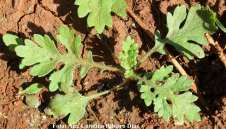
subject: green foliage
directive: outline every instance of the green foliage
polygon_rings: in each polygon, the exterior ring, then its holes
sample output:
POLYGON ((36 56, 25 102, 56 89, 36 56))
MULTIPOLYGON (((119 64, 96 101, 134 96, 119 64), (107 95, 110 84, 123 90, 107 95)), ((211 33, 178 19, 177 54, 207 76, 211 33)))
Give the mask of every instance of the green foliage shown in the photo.
MULTIPOLYGON (((3 39, 6 45, 9 46, 14 45, 13 51, 14 49, 17 55, 22 58, 20 67, 30 66, 30 74, 33 76, 43 77, 49 75, 50 84, 49 85, 49 91, 54 92, 58 90, 65 95, 56 94, 50 102, 48 109, 48 113, 57 117, 65 116, 71 114, 68 121, 70 124, 78 122, 84 115, 86 107, 88 100, 94 99, 109 92, 104 92, 88 97, 83 96, 76 91, 71 87, 73 84, 73 74, 75 69, 77 68, 80 70, 80 74, 81 78, 85 77, 89 70, 94 67, 101 69, 102 71, 107 70, 117 70, 117 68, 112 68, 111 66, 107 66, 103 63, 98 63, 94 62, 92 52, 88 50, 87 56, 83 57, 81 55, 83 46, 82 46, 80 37, 74 35, 73 31, 66 26, 61 26, 58 30, 57 38, 58 44, 64 46, 64 50, 58 50, 54 41, 47 35, 43 35, 35 34, 32 39, 25 39, 24 42, 16 36, 9 34, 5 34, 3 39)), ((25 96, 25 101, 27 105, 37 108, 41 103, 38 94, 43 88, 40 84, 35 83, 22 90, 19 91, 19 94, 25 96)))
POLYGON ((88 27, 95 27, 97 33, 102 33, 105 27, 106 26, 111 27, 112 25, 112 19, 111 14, 112 12, 120 16, 125 17, 126 15, 126 14, 125 10, 127 6, 124 0, 76 0, 74 4, 79 6, 78 11, 78 16, 82 18, 82 17, 86 17, 88 14, 87 21, 88 27))
POLYGON ((40 102, 39 96, 33 95, 25 95, 25 102, 28 106, 34 108, 38 108, 41 104, 41 100, 40 102))
POLYGON ((158 40, 156 41, 164 43, 168 43, 173 46, 176 50, 182 53, 190 59, 191 59, 195 56, 199 58, 203 58, 205 55, 203 49, 197 44, 203 45, 208 43, 204 35, 206 32, 212 33, 216 31, 215 21, 211 18, 211 14, 209 10, 210 9, 205 8, 198 4, 199 5, 192 6, 187 15, 186 8, 184 5, 180 6, 177 6, 173 14, 169 13, 167 15, 167 21, 168 33, 165 38, 166 39, 162 39, 162 41, 158 40))
POLYGON ((217 19, 216 21, 216 25, 225 33, 226 33, 226 29, 222 23, 217 19))
POLYGON ((10 48, 10 50, 13 50, 17 45, 22 44, 23 44, 23 42, 18 36, 11 34, 5 34, 4 36, 3 34, 2 40, 3 38, 3 42, 6 43, 4 44, 10 48))
POLYGON ((19 91, 19 95, 21 95, 25 97, 25 103, 30 107, 34 108, 38 108, 41 104, 41 102, 38 95, 36 94, 40 94, 39 93, 43 88, 43 86, 37 83, 33 83, 35 84, 32 84, 23 90, 21 88, 19 91))
POLYGON ((31 40, 25 38, 24 45, 18 44, 18 38, 19 37, 7 34, 6 33, 4 42, 8 45, 12 41, 14 41, 10 44, 17 44, 15 51, 18 56, 22 58, 21 66, 31 66, 30 73, 33 76, 43 77, 51 73, 52 73, 49 78, 50 82, 49 88, 52 92, 58 89, 65 92, 70 92, 70 87, 73 83, 73 72, 75 68, 79 68, 82 79, 88 72, 92 67, 97 67, 103 70, 107 70, 104 64, 96 64, 93 60, 91 51, 88 52, 87 58, 81 58, 81 52, 82 46, 80 37, 74 35, 73 31, 69 29, 69 28, 65 26, 61 26, 58 31, 57 39, 59 43, 65 47, 66 51, 62 53, 57 49, 55 44, 53 40, 47 35, 41 36, 43 35, 35 34, 31 40), (61 65, 61 69, 56 69, 56 66, 58 66, 61 65))
POLYGON ((179 76, 178 74, 174 74, 172 73, 173 67, 171 66, 167 66, 169 67, 162 67, 158 70, 156 70, 150 78, 146 77, 147 81, 142 81, 141 79, 139 83, 140 85, 141 98, 145 100, 144 101, 147 106, 150 106, 153 102, 154 106, 154 111, 158 113, 158 115, 162 117, 166 120, 168 120, 171 116, 173 117, 178 121, 182 123, 186 120, 191 121, 198 121, 201 119, 199 113, 200 109, 193 103, 197 100, 197 97, 193 95, 192 94, 189 90, 191 86, 192 82, 191 80, 187 79, 187 77, 183 76, 179 76))
POLYGON ((155 51, 152 53, 157 52, 161 54, 164 55, 166 54, 165 48, 164 50, 165 45, 164 40, 161 39, 160 32, 158 31, 156 31, 155 36, 155 44, 153 48, 151 49, 155 51))
POLYGON ((119 16, 122 17, 126 17, 127 16, 126 11, 127 5, 125 1, 123 0, 112 0, 113 2, 112 8, 112 12, 113 12, 119 16))
MULTIPOLYGON (((84 57, 81 56, 83 47, 80 36, 75 36, 72 30, 65 26, 61 26, 56 37, 57 43, 47 35, 43 35, 35 34, 32 39, 25 39, 24 42, 17 36, 10 34, 4 34, 3 39, 6 46, 15 51, 18 56, 23 58, 19 68, 30 67, 30 73, 32 76, 43 77, 48 76, 50 82, 48 91, 57 93, 51 99, 49 104, 45 111, 47 114, 62 118, 68 116, 68 124, 75 124, 86 114, 86 107, 89 101, 102 95, 109 93, 110 91, 101 92, 92 96, 84 96, 71 87, 73 84, 74 70, 79 68, 80 77, 84 78, 92 67, 96 67, 103 71, 106 70, 123 73, 125 78, 133 79, 138 81, 139 89, 141 93, 141 97, 147 106, 154 105, 154 110, 160 116, 167 120, 171 117, 182 123, 186 121, 198 121, 201 119, 199 113, 200 109, 193 103, 198 99, 189 90, 193 82, 186 77, 173 73, 173 66, 163 67, 151 73, 145 73, 144 78, 134 72, 138 64, 137 60, 139 51, 138 46, 130 36, 123 43, 122 50, 119 55, 120 64, 124 71, 122 72, 117 68, 107 66, 103 63, 97 63, 93 60, 93 56, 91 50, 84 54, 84 57), (56 49, 58 45, 64 46, 63 50, 56 49)), ((177 51, 182 53, 190 59, 195 57, 202 58, 205 56, 203 51, 200 45, 204 45, 208 42, 204 36, 205 33, 211 33, 215 32, 217 27, 226 32, 224 27, 217 18, 215 13, 209 9, 198 5, 192 6, 188 13, 184 5, 176 7, 174 13, 167 13, 167 24, 168 32, 165 38, 161 38, 159 31, 156 31, 155 38, 155 44, 150 54, 157 52, 161 54, 167 54, 164 48, 166 43, 172 45, 177 51)), ((126 17, 126 2, 123 0, 76 0, 75 3, 78 7, 78 17, 87 17, 87 23, 89 27, 94 27, 98 33, 103 33, 105 26, 112 27, 112 12, 122 17, 126 17)), ((34 83, 18 93, 26 97, 25 101, 29 105, 37 108, 41 103, 38 94, 43 88, 40 84, 34 83)))
POLYGON ((133 77, 134 75, 135 74, 133 69, 136 67, 137 63, 138 50, 138 46, 131 37, 127 37, 127 38, 123 43, 122 50, 119 55, 120 65, 125 69, 125 73, 124 74, 126 78, 133 77))
POLYGON ((68 122, 70 124, 75 124, 85 115, 86 111, 86 107, 89 100, 89 98, 81 95, 81 94, 77 92, 73 92, 65 95, 59 95, 59 94, 54 97, 50 102, 49 106, 45 111, 48 115, 52 115, 55 117, 64 117, 68 115, 69 115, 68 122))
POLYGON ((23 90, 21 90, 20 89, 19 94, 23 95, 21 94, 36 94, 40 92, 43 88, 43 86, 37 83, 33 83, 35 84, 32 84, 23 90))
POLYGON ((217 15, 213 10, 209 9, 211 17, 211 18, 215 23, 217 27, 225 33, 226 33, 226 28, 224 26, 219 20, 217 16, 217 15))

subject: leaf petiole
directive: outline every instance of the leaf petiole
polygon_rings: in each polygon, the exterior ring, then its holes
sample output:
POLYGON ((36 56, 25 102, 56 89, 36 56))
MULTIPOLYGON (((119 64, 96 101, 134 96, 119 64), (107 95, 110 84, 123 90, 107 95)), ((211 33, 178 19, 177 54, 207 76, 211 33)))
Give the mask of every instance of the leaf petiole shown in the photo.
POLYGON ((89 100, 98 98, 99 97, 107 94, 115 90, 117 91, 123 89, 124 87, 123 86, 128 83, 129 79, 124 80, 122 83, 121 83, 110 89, 99 93, 94 93, 96 94, 90 95, 88 96, 89 100))

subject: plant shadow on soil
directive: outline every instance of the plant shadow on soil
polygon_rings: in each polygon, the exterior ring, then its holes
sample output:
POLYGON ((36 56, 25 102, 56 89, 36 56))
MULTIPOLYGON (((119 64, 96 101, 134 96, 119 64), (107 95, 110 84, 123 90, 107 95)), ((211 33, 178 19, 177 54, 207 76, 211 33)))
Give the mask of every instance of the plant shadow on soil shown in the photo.
MULTIPOLYGON (((0 40, 1 44, 2 45, 0 49, 0 53, 5 53, 0 56, 1 59, 6 61, 9 63, 6 65, 10 66, 10 70, 17 71, 15 72, 20 73, 25 71, 28 69, 22 69, 24 70, 19 69, 20 60, 14 51, 10 50, 3 42, 1 38, 0 40)), ((32 31, 28 34, 32 36, 34 34, 40 34, 42 35, 47 34, 51 39, 55 41, 55 39, 53 35, 49 32, 46 32, 42 27, 38 26, 31 22, 28 22, 28 28, 32 31)), ((24 33, 18 32, 18 34, 14 32, 8 31, 7 33, 18 35, 23 41, 27 38, 24 33)), ((1 35, 0 35, 1 37, 3 36, 1 35)))
MULTIPOLYGON (((5 54, 1 54, 0 57, 1 59, 6 61, 8 62, 7 66, 10 66, 10 70, 17 72, 19 74, 20 74, 28 70, 27 67, 21 70, 20 68, 19 70, 19 66, 21 59, 16 56, 16 53, 10 50, 9 49, 7 46, 5 46, 1 38, 1 41, 2 47, 0 47, 0 53, 4 53, 5 54)), ((28 22, 28 28, 32 31, 28 34, 31 35, 35 34, 39 34, 43 35, 46 34, 51 37, 50 38, 56 42, 54 37, 50 32, 46 32, 42 27, 38 26, 31 22, 28 22)), ((46 92, 48 91, 44 91, 40 94, 42 94, 42 101, 44 102, 38 109, 43 112, 45 108, 49 102, 51 97, 57 93, 46 92)), ((23 83, 21 87, 24 88, 25 88, 34 83, 39 83, 43 85, 44 86, 48 86, 49 82, 47 81, 45 77, 39 78, 41 77, 33 77, 32 82, 28 81, 28 82, 23 83)), ((19 33, 18 36, 21 38, 27 37, 22 33, 19 33)), ((12 32, 6 32, 9 33, 17 35, 16 33, 12 32)), ((0 36, 2 37, 1 34, 0 36)))
MULTIPOLYGON (((10 66, 10 70, 16 71, 17 73, 21 73, 21 70, 18 69, 19 64, 19 60, 16 55, 15 52, 14 52, 10 50, 9 49, 4 43, 3 44, 2 37, 0 40, 1 47, 0 48, 0 59, 5 60, 3 61, 7 61, 7 66, 10 66)), ((14 34, 16 33, 11 32, 7 32, 9 33, 14 34)), ((0 36, 1 38, 2 36, 1 34, 0 36)))
POLYGON ((226 84, 226 71, 223 65, 215 54, 212 54, 194 64, 191 65, 194 65, 190 67, 195 67, 194 70, 196 74, 197 78, 198 81, 199 79, 199 85, 198 83, 199 89, 204 98, 205 103, 206 101, 205 105, 208 109, 207 111, 203 110, 205 115, 207 115, 209 116, 211 121, 214 123, 214 118, 213 120, 212 116, 215 115, 216 111, 220 111, 222 110, 225 103, 222 102, 222 98, 226 97, 226 88, 225 90, 226 84))
POLYGON ((64 24, 68 24, 66 25, 72 24, 72 27, 76 30, 81 33, 87 34, 90 29, 87 28, 86 22, 86 18, 79 18, 76 10, 78 9, 78 7, 74 5, 74 0, 54 0, 55 5, 56 4, 59 4, 60 5, 57 9, 58 14, 59 18, 61 16, 65 16, 66 14, 66 17, 64 21, 64 24), (68 13, 69 11, 69 15, 68 13))
POLYGON ((88 38, 91 39, 83 44, 87 45, 87 49, 92 51, 93 55, 95 61, 100 62, 104 61, 103 62, 108 65, 116 65, 116 63, 114 57, 114 40, 113 38, 109 38, 106 36, 102 34, 101 36, 100 34, 101 39, 99 39, 96 37, 92 37, 88 38))

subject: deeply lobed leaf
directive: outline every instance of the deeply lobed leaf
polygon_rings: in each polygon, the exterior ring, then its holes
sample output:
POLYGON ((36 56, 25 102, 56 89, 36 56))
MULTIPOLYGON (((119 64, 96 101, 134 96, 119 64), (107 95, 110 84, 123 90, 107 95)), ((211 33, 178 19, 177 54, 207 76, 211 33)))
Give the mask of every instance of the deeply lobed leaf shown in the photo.
POLYGON ((125 76, 128 77, 132 77, 134 74, 134 70, 133 70, 134 68, 137 64, 138 48, 138 46, 131 37, 127 37, 127 38, 123 43, 122 50, 119 55, 120 64, 125 70, 125 76))
POLYGON ((31 75, 41 77, 45 76, 54 70, 57 64, 62 63, 64 64, 64 67, 58 71, 52 72, 54 73, 50 75, 50 88, 49 86, 50 91, 54 91, 58 89, 60 86, 61 90, 67 90, 67 87, 71 86, 73 82, 73 72, 74 68, 73 67, 75 59, 75 53, 72 52, 74 43, 77 44, 75 43, 82 44, 79 42, 73 42, 76 41, 75 38, 73 31, 72 33, 69 28, 65 26, 63 26, 59 28, 58 40, 67 48, 68 52, 63 54, 58 51, 56 47, 54 42, 49 36, 45 35, 44 36, 36 34, 33 36, 33 40, 25 39, 25 45, 20 45, 15 48, 16 53, 18 56, 23 58, 21 63, 25 66, 32 66, 31 70, 30 71, 31 75), (53 78, 57 73, 57 78, 53 78), (70 34, 70 36, 66 35, 65 34, 70 34), (66 74, 64 73, 69 73, 70 74, 66 74), (64 32, 67 31, 68 33, 64 32))
POLYGON ((52 115, 55 117, 64 117, 68 115, 69 115, 68 122, 68 124, 75 124, 85 115, 86 111, 86 107, 89 100, 89 98, 81 95, 81 94, 75 91, 74 92, 66 94, 67 95, 57 95, 51 100, 49 105, 47 109, 45 110, 48 115, 52 115))
POLYGON ((18 56, 22 58, 21 66, 23 67, 27 66, 31 66, 30 73, 32 76, 36 76, 41 77, 48 75, 50 73, 52 73, 49 78, 50 82, 49 88, 51 92, 55 91, 59 89, 65 92, 70 92, 70 87, 73 83, 73 73, 75 68, 80 68, 80 74, 82 78, 86 75, 91 68, 96 67, 101 68, 103 65, 103 70, 107 69, 106 68, 103 63, 101 67, 93 61, 92 53, 89 50, 88 57, 82 59, 81 52, 82 46, 80 37, 74 35, 73 31, 66 26, 61 26, 58 30, 57 41, 65 47, 66 51, 61 53, 57 48, 54 41, 47 35, 41 36, 43 35, 35 34, 31 40, 26 38, 23 45, 18 43, 19 40, 17 36, 6 34, 4 40, 7 45, 15 45, 15 51, 18 56), (60 68, 56 68, 56 66, 60 66, 60 68))
POLYGON ((8 33, 4 35, 3 34, 2 40, 3 38, 3 41, 7 47, 8 46, 12 51, 17 45, 23 44, 23 41, 17 36, 12 34, 8 34, 8 33))
POLYGON ((78 11, 78 16, 80 17, 84 17, 88 15, 87 22, 88 26, 91 27, 95 27, 95 28, 98 33, 102 33, 105 27, 106 26, 111 27, 112 25, 112 20, 111 13, 113 12, 118 15, 124 17, 126 16, 126 14, 125 10, 127 6, 124 0, 76 0, 74 4, 79 6, 78 11))
POLYGON ((190 59, 191 59, 195 56, 199 58, 203 58, 205 55, 203 49, 197 44, 203 45, 208 43, 204 35, 206 33, 212 33, 216 31, 216 26, 214 21, 211 17, 212 15, 209 9, 205 8, 198 4, 196 5, 191 7, 188 13, 189 14, 187 14, 185 5, 179 6, 176 7, 173 14, 168 12, 167 17, 167 23, 168 33, 165 38, 166 39, 158 40, 156 41, 164 43, 168 43, 171 45, 178 51, 182 53, 190 59))
POLYGON ((197 100, 197 97, 193 95, 192 94, 189 90, 192 83, 192 81, 188 79, 184 76, 179 76, 178 74, 174 74, 170 75, 172 71, 172 66, 167 66, 169 67, 162 67, 158 70, 154 72, 151 78, 147 79, 147 82, 139 82, 140 86, 141 98, 145 100, 144 101, 147 106, 150 106, 153 102, 154 106, 154 111, 158 113, 158 115, 162 117, 166 120, 169 120, 170 117, 173 117, 178 121, 182 123, 186 120, 191 121, 198 121, 201 119, 199 113, 200 109, 193 103, 197 100))

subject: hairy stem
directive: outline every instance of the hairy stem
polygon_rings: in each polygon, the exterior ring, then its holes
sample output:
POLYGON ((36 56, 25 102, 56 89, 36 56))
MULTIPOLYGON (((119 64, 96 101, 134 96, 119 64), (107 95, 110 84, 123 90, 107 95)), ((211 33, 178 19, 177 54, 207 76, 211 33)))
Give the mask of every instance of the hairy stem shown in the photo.
POLYGON ((81 65, 87 65, 87 64, 93 67, 99 68, 99 69, 111 71, 115 72, 119 72, 122 70, 119 68, 115 67, 103 64, 104 63, 98 63, 94 62, 90 63, 86 61, 88 60, 82 59, 81 59, 78 61, 76 62, 79 63, 81 65))
POLYGON ((157 50, 153 48, 147 52, 144 57, 141 58, 140 64, 141 64, 147 60, 147 59, 157 50))
POLYGON ((95 99, 99 97, 107 94, 111 92, 116 90, 116 91, 120 90, 124 88, 123 86, 127 83, 128 83, 129 79, 124 80, 122 83, 121 83, 118 85, 114 87, 109 90, 104 91, 99 93, 96 93, 87 97, 90 99, 91 101, 91 99, 95 99))
POLYGON ((102 91, 104 92, 97 93, 93 95, 88 96, 89 99, 92 100, 90 99, 95 99, 99 97, 107 94, 111 92, 108 90, 106 91, 102 91))
POLYGON ((94 61, 93 65, 94 67, 106 70, 115 72, 119 72, 121 70, 119 68, 107 65, 106 65, 99 63, 95 63, 94 61))

